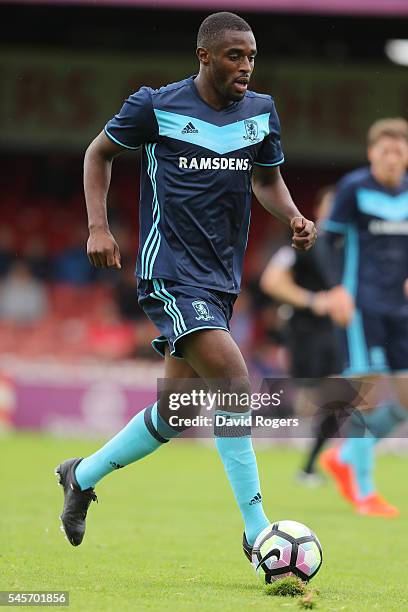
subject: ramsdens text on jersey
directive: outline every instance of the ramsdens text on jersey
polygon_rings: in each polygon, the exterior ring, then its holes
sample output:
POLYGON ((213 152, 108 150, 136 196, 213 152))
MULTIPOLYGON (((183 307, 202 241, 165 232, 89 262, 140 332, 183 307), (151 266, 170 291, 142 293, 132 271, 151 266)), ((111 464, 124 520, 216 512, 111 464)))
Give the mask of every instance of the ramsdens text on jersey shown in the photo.
POLYGON ((179 168, 186 169, 207 170, 230 170, 247 171, 251 170, 252 166, 250 163, 249 159, 235 158, 204 157, 200 158, 193 157, 189 159, 186 157, 179 157, 179 168))

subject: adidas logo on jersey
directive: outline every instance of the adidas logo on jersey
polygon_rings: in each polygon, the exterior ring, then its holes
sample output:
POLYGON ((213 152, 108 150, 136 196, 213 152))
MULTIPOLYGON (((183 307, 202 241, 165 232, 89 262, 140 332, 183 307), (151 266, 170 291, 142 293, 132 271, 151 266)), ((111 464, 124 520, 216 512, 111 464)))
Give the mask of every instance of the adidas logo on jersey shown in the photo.
POLYGON ((249 503, 249 505, 254 505, 262 502, 262 497, 260 493, 258 492, 251 500, 249 503))
POLYGON ((189 122, 184 128, 182 131, 182 134, 189 134, 198 133, 198 131, 192 123, 193 122, 189 122))

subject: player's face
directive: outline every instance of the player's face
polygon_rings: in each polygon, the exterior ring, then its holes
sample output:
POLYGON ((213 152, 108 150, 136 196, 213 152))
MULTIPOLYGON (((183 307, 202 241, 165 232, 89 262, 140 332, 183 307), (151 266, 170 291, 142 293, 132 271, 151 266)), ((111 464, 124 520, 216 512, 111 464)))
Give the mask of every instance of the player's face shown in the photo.
POLYGON ((208 54, 208 67, 213 86, 216 90, 219 96, 226 101, 238 101, 243 98, 248 87, 249 82, 254 66, 254 62, 256 54, 256 44, 254 36, 252 32, 245 32, 230 30, 224 32, 223 37, 219 42, 208 54))
POLYGON ((393 137, 384 135, 379 138, 379 140, 368 148, 368 157, 374 174, 380 177, 387 183, 399 183, 406 170, 408 165, 408 142, 403 138, 393 137))

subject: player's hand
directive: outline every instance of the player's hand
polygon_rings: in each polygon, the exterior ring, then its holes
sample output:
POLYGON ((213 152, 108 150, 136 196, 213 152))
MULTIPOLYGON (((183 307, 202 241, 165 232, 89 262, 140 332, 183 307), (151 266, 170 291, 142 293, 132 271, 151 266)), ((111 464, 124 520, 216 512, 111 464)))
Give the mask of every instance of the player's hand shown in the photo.
POLYGON ((109 230, 91 230, 87 243, 87 253, 90 263, 97 268, 105 268, 114 267, 121 270, 121 259, 119 247, 109 230))
POLYGON ((307 251, 313 246, 317 238, 317 232, 313 222, 303 217, 294 217, 291 222, 290 225, 293 231, 292 242, 292 247, 301 251, 307 251))
POLYGON ((327 292, 328 298, 328 315, 332 318, 333 322, 342 327, 345 327, 351 323, 354 314, 355 308, 354 302, 352 297, 348 291, 343 286, 339 285, 327 292))
POLYGON ((329 310, 329 299, 327 291, 321 291, 313 294, 313 299, 310 308, 315 315, 320 316, 324 316, 328 314, 329 310))

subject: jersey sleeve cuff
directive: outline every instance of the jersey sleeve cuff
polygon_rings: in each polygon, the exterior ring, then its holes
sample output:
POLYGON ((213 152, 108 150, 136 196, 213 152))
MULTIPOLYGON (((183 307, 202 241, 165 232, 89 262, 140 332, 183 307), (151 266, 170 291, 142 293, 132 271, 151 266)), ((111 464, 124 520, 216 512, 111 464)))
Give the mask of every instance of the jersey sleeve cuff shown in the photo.
POLYGON ((106 126, 105 125, 104 131, 107 137, 114 142, 124 148, 134 150, 138 149, 140 145, 136 146, 133 146, 127 145, 123 143, 114 137, 108 130, 106 126))
POLYGON ((282 164, 285 160, 283 156, 279 161, 271 163, 263 163, 255 161, 254 160, 254 164, 259 165, 265 167, 271 167, 276 166, 282 164))

